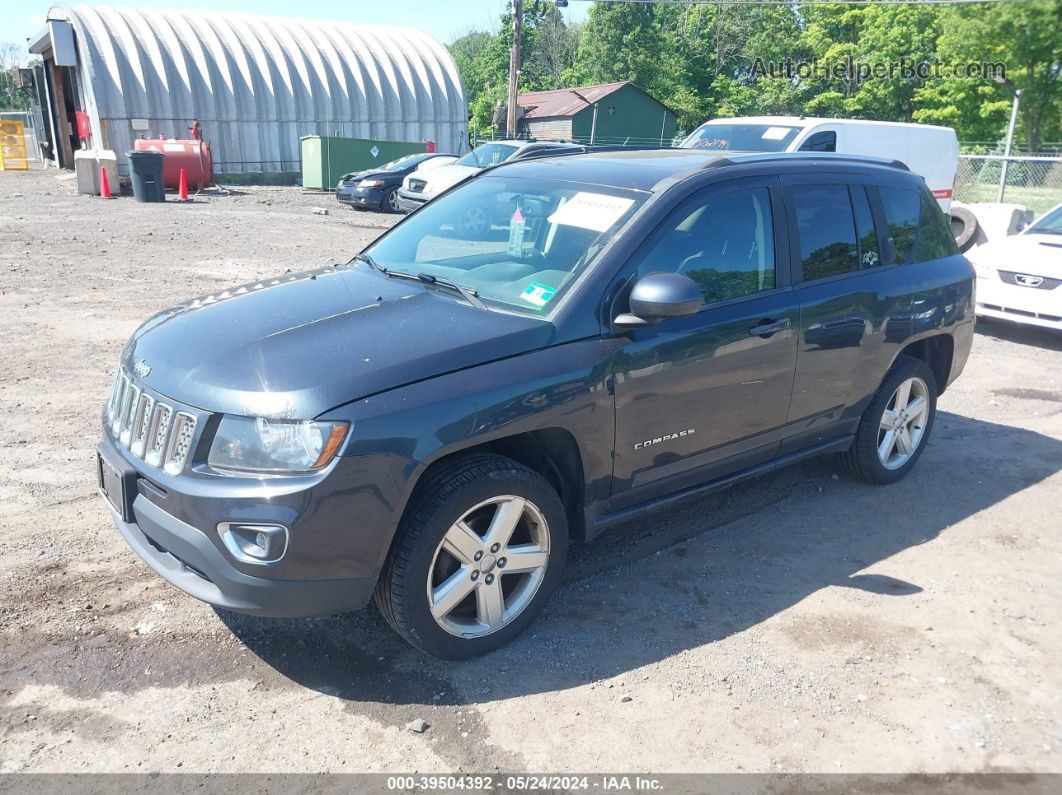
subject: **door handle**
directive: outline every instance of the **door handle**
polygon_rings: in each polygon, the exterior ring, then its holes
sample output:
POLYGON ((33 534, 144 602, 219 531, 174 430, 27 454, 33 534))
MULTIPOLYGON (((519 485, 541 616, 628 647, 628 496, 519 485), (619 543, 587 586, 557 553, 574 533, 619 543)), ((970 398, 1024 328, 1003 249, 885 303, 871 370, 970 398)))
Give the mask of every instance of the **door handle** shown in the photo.
POLYGON ((791 328, 791 319, 787 317, 777 320, 766 319, 760 322, 762 323, 749 329, 749 336, 769 337, 777 332, 791 328))

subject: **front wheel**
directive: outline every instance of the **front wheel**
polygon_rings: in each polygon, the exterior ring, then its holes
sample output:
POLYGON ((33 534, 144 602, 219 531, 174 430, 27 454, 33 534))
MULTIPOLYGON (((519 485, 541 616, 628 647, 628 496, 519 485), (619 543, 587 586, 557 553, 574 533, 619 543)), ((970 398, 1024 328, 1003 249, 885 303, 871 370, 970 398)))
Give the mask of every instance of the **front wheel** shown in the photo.
POLYGON ((858 478, 873 483, 886 484, 898 481, 912 469, 925 448, 935 419, 937 387, 933 372, 923 360, 901 355, 889 372, 863 415, 852 447, 845 457, 849 471, 858 478))
POLYGON ((558 584, 566 553, 568 532, 564 508, 555 490, 536 472, 502 456, 475 455, 442 466, 417 488, 374 594, 383 617, 411 645, 434 656, 454 660, 480 655, 508 643, 530 624, 558 584))
POLYGON ((383 210, 393 213, 401 213, 401 208, 398 202, 398 188, 396 187, 390 189, 386 194, 384 199, 383 206, 383 210))

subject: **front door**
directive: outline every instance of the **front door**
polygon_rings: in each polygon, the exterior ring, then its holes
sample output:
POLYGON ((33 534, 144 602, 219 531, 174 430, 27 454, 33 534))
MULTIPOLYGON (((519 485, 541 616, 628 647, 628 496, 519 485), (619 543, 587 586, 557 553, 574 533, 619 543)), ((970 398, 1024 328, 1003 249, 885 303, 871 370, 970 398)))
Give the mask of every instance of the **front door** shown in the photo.
POLYGON ((667 270, 688 275, 701 286, 705 302, 699 313, 617 333, 613 365, 617 428, 612 507, 620 508, 694 485, 773 458, 779 445, 779 429, 787 418, 795 365, 798 307, 789 281, 787 233, 779 183, 775 177, 741 179, 710 186, 687 198, 637 251, 630 269, 640 275, 667 270))

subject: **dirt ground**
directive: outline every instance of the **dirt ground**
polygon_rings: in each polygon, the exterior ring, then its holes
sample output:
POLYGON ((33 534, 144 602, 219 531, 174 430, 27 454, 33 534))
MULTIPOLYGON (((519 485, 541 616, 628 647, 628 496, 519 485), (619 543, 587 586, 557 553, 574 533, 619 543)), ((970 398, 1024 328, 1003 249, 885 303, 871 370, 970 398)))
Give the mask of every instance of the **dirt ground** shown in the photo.
POLYGON ((0 175, 0 771, 110 771, 694 771, 835 772, 1062 771, 1062 520, 1062 336, 982 323, 965 374, 942 399, 935 433, 913 477, 885 489, 851 482, 831 459, 810 462, 614 530, 589 547, 575 547, 564 584, 529 634, 498 653, 465 664, 443 663, 413 652, 388 631, 374 611, 320 620, 266 620, 221 614, 166 585, 125 546, 96 493, 93 458, 101 410, 120 348, 140 320, 179 299, 267 275, 347 258, 394 219, 340 208, 331 198, 290 189, 248 189, 184 204, 145 205, 75 196, 72 175, 38 171, 0 175), (404 728, 417 717, 431 724, 422 735, 404 728))

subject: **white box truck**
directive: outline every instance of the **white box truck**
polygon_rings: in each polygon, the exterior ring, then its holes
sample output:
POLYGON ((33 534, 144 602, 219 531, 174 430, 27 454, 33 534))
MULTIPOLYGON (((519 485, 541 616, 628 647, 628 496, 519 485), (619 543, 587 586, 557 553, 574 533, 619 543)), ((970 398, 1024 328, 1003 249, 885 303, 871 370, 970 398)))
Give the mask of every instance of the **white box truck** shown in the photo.
POLYGON ((952 128, 922 124, 804 117, 765 116, 714 119, 702 124, 682 142, 681 147, 724 152, 832 152, 879 157, 901 161, 913 172, 921 175, 946 214, 950 208, 959 153, 956 133, 952 128))

